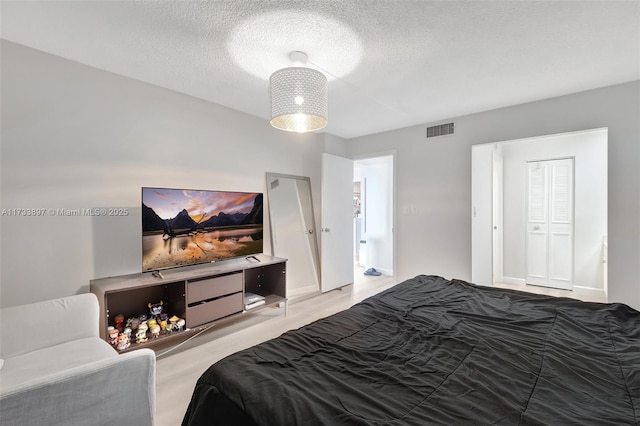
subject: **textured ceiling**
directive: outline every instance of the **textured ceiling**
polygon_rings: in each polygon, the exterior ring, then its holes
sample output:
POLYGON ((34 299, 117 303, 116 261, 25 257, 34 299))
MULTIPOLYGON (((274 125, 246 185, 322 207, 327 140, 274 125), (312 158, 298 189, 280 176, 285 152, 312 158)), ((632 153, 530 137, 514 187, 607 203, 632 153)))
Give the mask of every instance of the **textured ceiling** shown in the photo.
POLYGON ((101 69, 181 92, 269 120, 268 76, 277 69, 290 65, 288 54, 295 49, 307 52, 311 64, 329 77, 329 124, 324 131, 349 138, 634 80, 640 79, 640 1, 379 1, 374 0, 314 1, 218 1, 1 1, 1 38, 101 69))

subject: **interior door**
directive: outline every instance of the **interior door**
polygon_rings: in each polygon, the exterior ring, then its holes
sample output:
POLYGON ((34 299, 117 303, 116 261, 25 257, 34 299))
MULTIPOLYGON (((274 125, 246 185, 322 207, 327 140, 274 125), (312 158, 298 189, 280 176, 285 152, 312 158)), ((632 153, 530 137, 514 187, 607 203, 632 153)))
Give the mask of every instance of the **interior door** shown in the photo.
POLYGON ((527 222, 526 226, 527 254, 527 268, 526 283, 530 284, 563 289, 572 289, 573 285, 573 194, 574 190, 573 167, 573 159, 540 161, 527 163, 527 222))
POLYGON ((492 182, 493 176, 493 156, 494 146, 488 144, 472 146, 472 282, 481 285, 493 285, 493 262, 492 258, 493 250, 493 201, 493 186, 492 182))
POLYGON ((345 158, 323 153, 322 162, 322 198, 321 255, 321 291, 325 292, 353 283, 353 161, 345 158))
POLYGON ((492 153, 492 229, 493 227, 492 241, 493 245, 492 250, 492 260, 493 270, 492 284, 503 282, 503 210, 504 206, 503 191, 503 179, 504 169, 502 151, 500 147, 496 146, 492 153))

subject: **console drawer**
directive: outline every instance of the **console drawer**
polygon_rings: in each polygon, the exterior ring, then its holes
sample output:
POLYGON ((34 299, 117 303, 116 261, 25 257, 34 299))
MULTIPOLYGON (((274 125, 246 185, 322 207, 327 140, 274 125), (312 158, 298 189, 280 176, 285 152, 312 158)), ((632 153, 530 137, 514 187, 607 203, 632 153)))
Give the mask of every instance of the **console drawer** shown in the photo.
POLYGON ((195 327, 224 317, 236 313, 243 311, 243 292, 238 293, 223 297, 187 308, 186 317, 187 327, 195 327))
POLYGON ((188 281, 186 292, 187 298, 187 304, 195 303, 201 301, 215 298, 242 291, 243 285, 243 274, 240 272, 221 276, 194 281, 188 281))

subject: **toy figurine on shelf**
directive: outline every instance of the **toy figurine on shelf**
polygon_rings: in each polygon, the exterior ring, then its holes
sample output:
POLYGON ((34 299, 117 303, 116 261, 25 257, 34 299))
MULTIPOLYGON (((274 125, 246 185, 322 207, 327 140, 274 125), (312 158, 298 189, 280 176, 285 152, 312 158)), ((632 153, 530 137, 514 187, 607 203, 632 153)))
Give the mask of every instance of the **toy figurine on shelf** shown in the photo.
POLYGON ((150 318, 153 319, 157 319, 160 314, 162 313, 163 307, 163 302, 162 300, 158 303, 154 303, 156 304, 149 303, 148 306, 151 315, 150 318))
POLYGON ((138 327, 140 323, 140 321, 138 318, 132 317, 128 319, 125 326, 126 327, 130 328, 133 330, 137 330, 138 327))
POLYGON ((160 321, 168 321, 169 316, 168 315, 166 312, 162 312, 160 315, 160 321))
POLYGON ((152 318, 147 321, 147 325, 149 330, 155 325, 157 324, 157 320, 152 318))
POLYGON ((165 318, 164 320, 161 320, 159 324, 161 328, 161 331, 163 334, 168 332, 167 331, 168 322, 165 318))
POLYGON ((120 332, 121 332, 123 328, 124 318, 124 317, 121 313, 114 318, 115 324, 115 328, 120 332))
POLYGON ((115 327, 109 325, 108 329, 109 343, 114 346, 116 346, 117 345, 119 332, 118 331, 115 327))
POLYGON ((158 338, 160 334, 161 328, 157 323, 154 323, 149 329, 153 338, 158 338))
POLYGON ((143 343, 147 341, 148 340, 146 334, 148 327, 146 322, 142 322, 138 327, 136 334, 136 343, 143 343))
POLYGON ((176 322, 176 326, 178 331, 182 331, 182 329, 185 325, 185 320, 181 318, 176 322))
POLYGON ((116 348, 121 351, 126 349, 129 347, 130 343, 129 338, 124 333, 120 333, 118 336, 116 348))
POLYGON ((123 332, 127 337, 129 340, 130 342, 132 334, 132 329, 130 327, 126 327, 123 331, 123 332))
POLYGON ((177 330, 177 323, 180 318, 175 315, 173 315, 170 319, 169 317, 169 321, 171 328, 171 330, 177 330))
POLYGON ((148 318, 146 314, 140 314, 138 318, 139 322, 141 323, 146 322, 148 318))

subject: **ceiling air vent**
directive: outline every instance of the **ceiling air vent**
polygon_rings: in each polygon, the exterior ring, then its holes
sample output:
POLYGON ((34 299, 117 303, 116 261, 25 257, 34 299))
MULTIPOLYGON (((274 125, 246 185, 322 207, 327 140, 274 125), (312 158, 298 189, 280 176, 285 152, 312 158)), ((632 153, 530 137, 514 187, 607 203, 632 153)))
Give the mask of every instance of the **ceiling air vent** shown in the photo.
POLYGON ((427 128, 427 138, 441 136, 455 133, 454 132, 454 123, 449 123, 430 127, 427 128))

